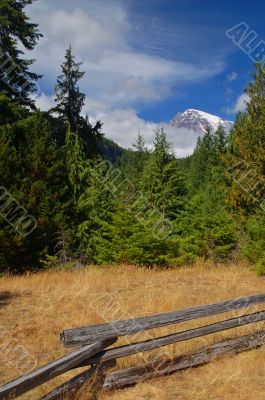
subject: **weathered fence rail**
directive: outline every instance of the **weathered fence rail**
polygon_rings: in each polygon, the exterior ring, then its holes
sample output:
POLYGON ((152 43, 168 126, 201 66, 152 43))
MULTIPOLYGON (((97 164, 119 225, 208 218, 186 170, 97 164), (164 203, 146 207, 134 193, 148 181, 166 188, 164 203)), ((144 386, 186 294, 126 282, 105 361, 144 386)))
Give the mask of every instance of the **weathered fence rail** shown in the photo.
POLYGON ((265 320, 265 311, 263 311, 227 320, 213 324, 193 329, 162 337, 134 343, 119 347, 104 350, 95 356, 80 363, 77 367, 104 362, 132 355, 138 353, 151 350, 179 342, 195 338, 222 331, 256 322, 265 320))
POLYGON ((210 346, 179 356, 172 360, 158 360, 146 365, 114 372, 107 374, 107 370, 115 365, 117 359, 183 341, 265 320, 265 310, 248 314, 192 329, 156 338, 112 348, 107 348, 115 343, 118 337, 177 323, 200 318, 212 316, 231 311, 245 308, 265 302, 265 294, 260 294, 253 296, 243 297, 223 302, 180 310, 173 312, 109 323, 65 330, 61 334, 61 339, 66 347, 78 345, 82 347, 67 355, 34 371, 0 387, 0 400, 15 398, 64 373, 81 367, 92 366, 41 398, 45 400, 63 399, 65 395, 72 395, 87 381, 97 375, 100 379, 100 385, 105 391, 134 384, 141 380, 164 375, 187 368, 201 365, 227 354, 233 354, 255 348, 265 344, 265 331, 256 332, 251 335, 240 337, 210 346))
POLYGON ((142 317, 109 323, 71 329, 65 330, 61 333, 61 339, 66 347, 77 346, 94 342, 100 340, 137 333, 142 331, 179 323, 200 318, 212 316, 238 309, 246 308, 252 305, 265 302, 265 294, 260 294, 258 295, 245 297, 208 305, 189 308, 172 312, 159 314, 146 317, 142 317))
POLYGON ((108 346, 115 342, 115 340, 109 340, 94 343, 83 347, 59 359, 23 376, 0 388, 0 399, 7 399, 11 397, 17 397, 52 379, 72 369, 84 360, 96 354, 103 349, 108 346))
POLYGON ((137 382, 152 378, 167 375, 182 370, 206 364, 219 358, 225 355, 233 355, 245 351, 259 347, 265 343, 265 331, 263 331, 258 333, 249 335, 209 346, 203 347, 198 350, 191 352, 185 354, 177 357, 172 360, 165 360, 164 362, 152 363, 139 367, 134 367, 112 373, 104 380, 103 388, 110 390, 129 386, 137 383, 137 382))

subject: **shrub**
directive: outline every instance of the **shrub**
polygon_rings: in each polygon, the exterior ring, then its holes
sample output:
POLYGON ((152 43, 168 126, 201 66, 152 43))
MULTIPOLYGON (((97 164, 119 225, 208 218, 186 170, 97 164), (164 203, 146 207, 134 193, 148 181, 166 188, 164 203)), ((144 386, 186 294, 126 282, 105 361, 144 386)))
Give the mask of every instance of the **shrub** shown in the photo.
POLYGON ((264 253, 263 257, 261 257, 257 263, 256 263, 254 268, 258 275, 261 276, 265 276, 265 255, 264 253))

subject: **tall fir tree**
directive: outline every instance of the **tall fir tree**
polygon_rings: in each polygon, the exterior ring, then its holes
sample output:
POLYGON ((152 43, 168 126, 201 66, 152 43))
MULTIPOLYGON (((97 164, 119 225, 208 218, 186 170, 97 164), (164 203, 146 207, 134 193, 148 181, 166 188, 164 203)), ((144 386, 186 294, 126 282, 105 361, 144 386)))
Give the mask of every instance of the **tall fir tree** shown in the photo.
POLYGON ((50 111, 58 114, 60 119, 65 125, 69 124, 71 132, 77 132, 83 140, 84 149, 86 156, 90 158, 97 157, 100 152, 100 145, 102 141, 103 135, 101 131, 102 127, 102 123, 98 120, 93 127, 87 116, 83 117, 81 114, 85 101, 85 94, 81 92, 78 84, 80 80, 84 76, 85 72, 79 70, 83 62, 76 62, 75 57, 72 53, 72 49, 70 45, 66 51, 64 63, 61 65, 62 73, 57 79, 57 83, 55 87, 56 95, 55 101, 57 105, 50 111))
POLYGON ((34 103, 30 97, 37 89, 36 82, 42 76, 30 71, 29 68, 35 60, 23 58, 22 44, 26 50, 33 50, 37 43, 41 35, 38 29, 38 25, 30 22, 30 18, 26 14, 24 9, 28 5, 32 4, 34 0, 1 0, 0 7, 0 72, 1 76, 0 83, 0 93, 6 95, 20 104, 29 105, 34 108, 34 103))
POLYGON ((42 112, 35 112, 34 114, 15 123, 0 126, 0 162, 1 184, 11 195, 13 200, 6 210, 9 214, 16 213, 15 207, 19 207, 36 220, 38 226, 31 234, 25 237, 18 232, 11 223, 11 226, 1 216, 0 223, 0 268, 9 268, 13 271, 23 272, 27 269, 37 268, 40 264, 40 256, 44 253, 52 253, 54 248, 53 238, 58 228, 58 222, 64 212, 64 204, 68 198, 65 184, 67 176, 64 164, 62 150, 54 143, 52 127, 48 118, 42 112))
POLYGON ((189 185, 190 193, 194 194, 203 189, 207 183, 208 177, 209 177, 214 155, 215 154, 214 145, 214 139, 213 134, 210 128, 207 128, 205 133, 203 136, 198 138, 195 150, 191 158, 190 170, 188 179, 189 181, 189 185))
POLYGON ((143 170, 141 182, 141 188, 150 202, 150 203, 155 205, 159 211, 167 217, 171 218, 179 212, 182 207, 183 197, 186 191, 183 175, 178 161, 174 157, 171 144, 168 142, 166 134, 163 129, 160 129, 155 132, 154 149, 150 156, 146 162, 143 170))
POLYGON ((70 45, 66 51, 64 63, 61 65, 62 73, 57 79, 57 83, 55 87, 56 95, 55 101, 57 104, 53 111, 59 114, 59 117, 62 118, 65 123, 69 123, 71 131, 76 132, 80 125, 81 113, 85 100, 85 94, 81 93, 78 84, 79 80, 83 77, 85 73, 80 70, 81 62, 75 62, 75 57, 72 53, 72 49, 70 45))
POLYGON ((245 90, 249 97, 247 104, 245 113, 239 114, 234 125, 229 146, 227 161, 228 174, 231 182, 230 201, 235 208, 247 213, 254 211, 260 208, 260 204, 264 201, 265 197, 265 102, 265 73, 263 64, 258 63, 252 77, 253 79, 245 90))
POLYGON ((149 153, 145 143, 145 139, 143 134, 140 131, 135 141, 132 145, 134 151, 130 152, 130 157, 125 157, 125 161, 127 164, 127 173, 129 173, 131 178, 136 186, 138 187, 139 185, 139 181, 142 175, 144 167, 145 164, 149 155, 149 153))

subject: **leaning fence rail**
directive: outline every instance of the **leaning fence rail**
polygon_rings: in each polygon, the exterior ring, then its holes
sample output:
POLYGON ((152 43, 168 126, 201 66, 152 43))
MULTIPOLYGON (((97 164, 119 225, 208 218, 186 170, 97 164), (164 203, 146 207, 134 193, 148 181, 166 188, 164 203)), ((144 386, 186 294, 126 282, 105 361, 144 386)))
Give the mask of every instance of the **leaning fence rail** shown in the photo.
POLYGON ((0 400, 5 400, 18 397, 52 379, 69 371, 86 366, 90 367, 43 397, 42 400, 63 399, 66 394, 70 395, 80 388, 87 381, 96 375, 100 377, 100 387, 109 390, 134 384, 141 380, 164 375, 184 369, 204 364, 226 354, 234 354, 261 346, 265 343, 265 331, 257 332, 250 335, 240 337, 200 349, 177 357, 172 360, 158 360, 150 364, 113 372, 107 374, 107 370, 115 365, 117 359, 183 341, 265 320, 265 310, 240 316, 192 329, 160 337, 113 348, 108 348, 117 341, 118 337, 173 324, 205 317, 213 316, 230 311, 241 309, 265 302, 265 293, 239 298, 213 304, 189 308, 172 312, 103 324, 89 326, 64 330, 60 336, 65 347, 76 346, 83 346, 73 352, 61 358, 0 387, 0 400))

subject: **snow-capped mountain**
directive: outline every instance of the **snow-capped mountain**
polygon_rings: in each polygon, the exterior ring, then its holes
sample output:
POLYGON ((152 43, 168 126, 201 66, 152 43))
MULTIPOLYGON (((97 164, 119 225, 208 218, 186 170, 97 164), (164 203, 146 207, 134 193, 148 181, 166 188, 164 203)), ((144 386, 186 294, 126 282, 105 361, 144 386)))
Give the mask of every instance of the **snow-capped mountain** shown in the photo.
POLYGON ((226 120, 214 115, 201 111, 194 109, 188 109, 183 112, 179 113, 170 121, 169 125, 175 128, 181 128, 195 132, 200 134, 204 134, 208 126, 214 131, 216 131, 220 124, 228 134, 233 125, 233 122, 226 120))

